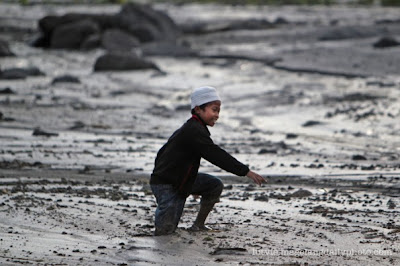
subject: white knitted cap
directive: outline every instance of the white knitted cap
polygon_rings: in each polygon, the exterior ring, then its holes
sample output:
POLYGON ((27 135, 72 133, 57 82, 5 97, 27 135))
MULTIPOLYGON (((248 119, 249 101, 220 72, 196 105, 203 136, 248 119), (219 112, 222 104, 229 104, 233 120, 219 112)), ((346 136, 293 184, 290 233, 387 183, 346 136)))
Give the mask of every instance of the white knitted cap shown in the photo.
POLYGON ((200 106, 206 103, 207 103, 215 101, 221 101, 221 100, 215 88, 208 86, 203 86, 205 87, 201 87, 194 89, 191 95, 191 109, 195 108, 196 106, 200 106))

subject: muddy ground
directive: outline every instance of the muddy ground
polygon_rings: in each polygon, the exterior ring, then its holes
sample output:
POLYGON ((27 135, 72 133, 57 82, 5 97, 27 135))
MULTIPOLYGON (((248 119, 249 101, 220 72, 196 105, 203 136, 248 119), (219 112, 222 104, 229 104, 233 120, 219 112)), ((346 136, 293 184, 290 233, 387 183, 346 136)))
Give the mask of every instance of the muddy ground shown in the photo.
POLYGON ((400 143, 398 138, 400 109, 399 46, 378 50, 373 45, 386 35, 400 40, 398 9, 374 7, 237 7, 206 5, 156 5, 158 9, 166 11, 180 26, 201 25, 206 33, 182 35, 182 42, 187 43, 201 56, 180 58, 160 56, 148 57, 166 73, 151 70, 97 73, 93 72, 93 63, 103 50, 85 51, 46 50, 29 47, 28 43, 37 33, 36 21, 48 13, 62 14, 71 11, 111 13, 119 11, 120 6, 24 6, 1 4, 2 39, 7 40, 16 56, 1 58, 1 69, 36 66, 46 75, 18 80, 0 80, 0 264, 133 265, 175 264, 180 265, 294 264, 329 265, 396 265, 400 263, 399 244, 400 143), (241 177, 234 177, 203 161, 201 170, 220 176, 225 184, 223 196, 208 220, 214 232, 192 233, 186 230, 194 219, 199 203, 189 197, 178 232, 173 236, 152 237, 155 200, 149 191, 148 180, 156 153, 171 133, 189 117, 189 97, 191 89, 203 85, 212 85, 218 89, 223 100, 220 121, 211 131, 213 140, 268 179, 269 183, 260 188, 241 177), (281 22, 260 30, 220 30, 236 21, 247 21, 255 18, 281 22), (77 77, 81 83, 52 83, 53 79, 66 74, 77 77))

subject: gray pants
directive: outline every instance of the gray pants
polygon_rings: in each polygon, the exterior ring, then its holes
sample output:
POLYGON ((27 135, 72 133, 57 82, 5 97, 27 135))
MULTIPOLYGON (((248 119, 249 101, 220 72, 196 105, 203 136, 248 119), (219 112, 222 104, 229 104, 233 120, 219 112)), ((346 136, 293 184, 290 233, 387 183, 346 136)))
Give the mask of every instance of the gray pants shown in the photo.
MULTIPOLYGON (((155 234, 169 234, 174 232, 178 225, 180 219, 182 215, 184 206, 186 201, 185 197, 179 194, 177 190, 172 185, 166 184, 160 184, 158 185, 151 185, 151 188, 157 200, 157 208, 155 214, 155 227, 156 229, 155 234)), ((192 188, 191 194, 201 195, 201 204, 214 204, 218 202, 223 189, 223 185, 220 179, 211 175, 202 173, 198 173, 197 177, 192 188)))

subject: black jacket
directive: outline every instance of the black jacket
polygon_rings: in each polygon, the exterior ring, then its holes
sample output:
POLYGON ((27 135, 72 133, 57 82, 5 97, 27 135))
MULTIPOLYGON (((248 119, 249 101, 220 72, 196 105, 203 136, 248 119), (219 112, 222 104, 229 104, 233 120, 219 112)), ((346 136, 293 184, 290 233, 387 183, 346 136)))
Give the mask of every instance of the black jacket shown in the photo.
POLYGON ((183 195, 187 197, 189 195, 198 172, 201 158, 205 159, 211 163, 227 171, 239 176, 245 176, 249 171, 248 167, 237 160, 213 142, 210 137, 210 133, 206 125, 202 122, 200 118, 194 115, 182 127, 175 131, 168 141, 158 152, 155 162, 155 166, 150 180, 150 184, 171 184, 183 195))

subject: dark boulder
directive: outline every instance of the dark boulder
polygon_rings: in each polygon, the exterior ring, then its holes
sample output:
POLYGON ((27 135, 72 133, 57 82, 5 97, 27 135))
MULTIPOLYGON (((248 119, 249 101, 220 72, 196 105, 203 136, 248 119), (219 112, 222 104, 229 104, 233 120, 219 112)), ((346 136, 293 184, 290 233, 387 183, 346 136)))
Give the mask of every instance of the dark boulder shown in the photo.
POLYGON ((41 31, 41 35, 34 41, 32 43, 33 46, 38 47, 51 47, 51 42, 52 36, 55 30, 61 26, 82 21, 89 20, 96 24, 98 28, 102 30, 114 27, 118 27, 119 22, 115 15, 91 14, 73 13, 69 13, 62 16, 46 16, 39 20, 39 27, 41 31))
POLYGON ((163 12, 155 10, 148 5, 141 5, 133 3, 129 3, 124 5, 122 9, 117 16, 118 16, 120 22, 120 26, 124 29, 132 34, 136 37, 142 42, 158 41, 163 40, 175 40, 179 33, 179 28, 170 17, 163 12))
POLYGON ((390 37, 384 37, 382 38, 373 44, 373 47, 378 48, 386 48, 390 47, 399 46, 400 44, 400 42, 395 39, 396 38, 390 37))
POLYGON ((320 125, 323 123, 319 121, 309 120, 311 121, 308 121, 302 124, 302 127, 310 127, 318 125, 320 125))
POLYGON ((62 75, 64 76, 59 76, 53 79, 52 84, 61 83, 81 83, 79 79, 80 78, 74 77, 76 76, 66 75, 62 75))
POLYGON ((355 161, 363 160, 367 160, 367 158, 365 156, 356 154, 357 155, 353 155, 352 158, 352 160, 357 160, 355 161))
POLYGON ((94 68, 95 71, 122 71, 135 70, 152 69, 161 70, 152 62, 139 57, 133 53, 110 53, 102 56, 97 59, 94 68))
POLYGON ((48 137, 57 136, 60 134, 56 133, 55 133, 44 131, 39 127, 35 128, 32 134, 34 136, 43 136, 48 137))
MULTIPOLYGON (((129 3, 124 5, 119 13, 112 15, 94 14, 69 13, 62 16, 47 16, 39 20, 39 27, 42 33, 37 39, 32 42, 32 46, 41 47, 75 49, 87 49, 99 47, 105 39, 109 40, 110 34, 108 30, 117 29, 125 33, 123 37, 128 38, 117 46, 115 51, 134 45, 136 46, 136 42, 164 41, 166 40, 175 41, 180 32, 178 26, 174 23, 170 17, 163 12, 156 10, 147 5, 129 3), (104 38, 99 36, 106 34, 104 38)), ((106 46, 110 45, 112 50, 122 36, 120 34, 118 38, 111 44, 106 40, 106 46)))
POLYGON ((139 46, 140 45, 140 41, 139 40, 128 33, 122 30, 118 29, 109 29, 104 32, 101 38, 101 43, 102 47, 111 52, 128 52, 132 51, 132 49, 139 46))
POLYGON ((93 21, 89 19, 85 19, 87 20, 83 20, 62 25, 54 29, 54 31, 51 37, 50 46, 51 48, 72 49, 77 49, 81 48, 81 45, 89 36, 100 32, 99 26, 93 21))
POLYGON ((102 35, 99 33, 95 34, 93 34, 88 36, 87 38, 83 40, 80 46, 80 49, 83 50, 88 50, 95 49, 101 46, 101 41, 102 35))
POLYGON ((0 72, 0 79, 9 79, 7 80, 16 79, 24 79, 29 76, 42 76, 44 75, 39 69, 35 67, 30 67, 32 68, 14 68, 6 69, 0 72))
POLYGON ((1 88, 0 91, 0 95, 7 94, 15 94, 15 92, 11 89, 8 87, 4 88, 1 88))
POLYGON ((10 50, 8 42, 5 41, 0 39, 0 57, 13 56, 15 56, 15 54, 10 50))

